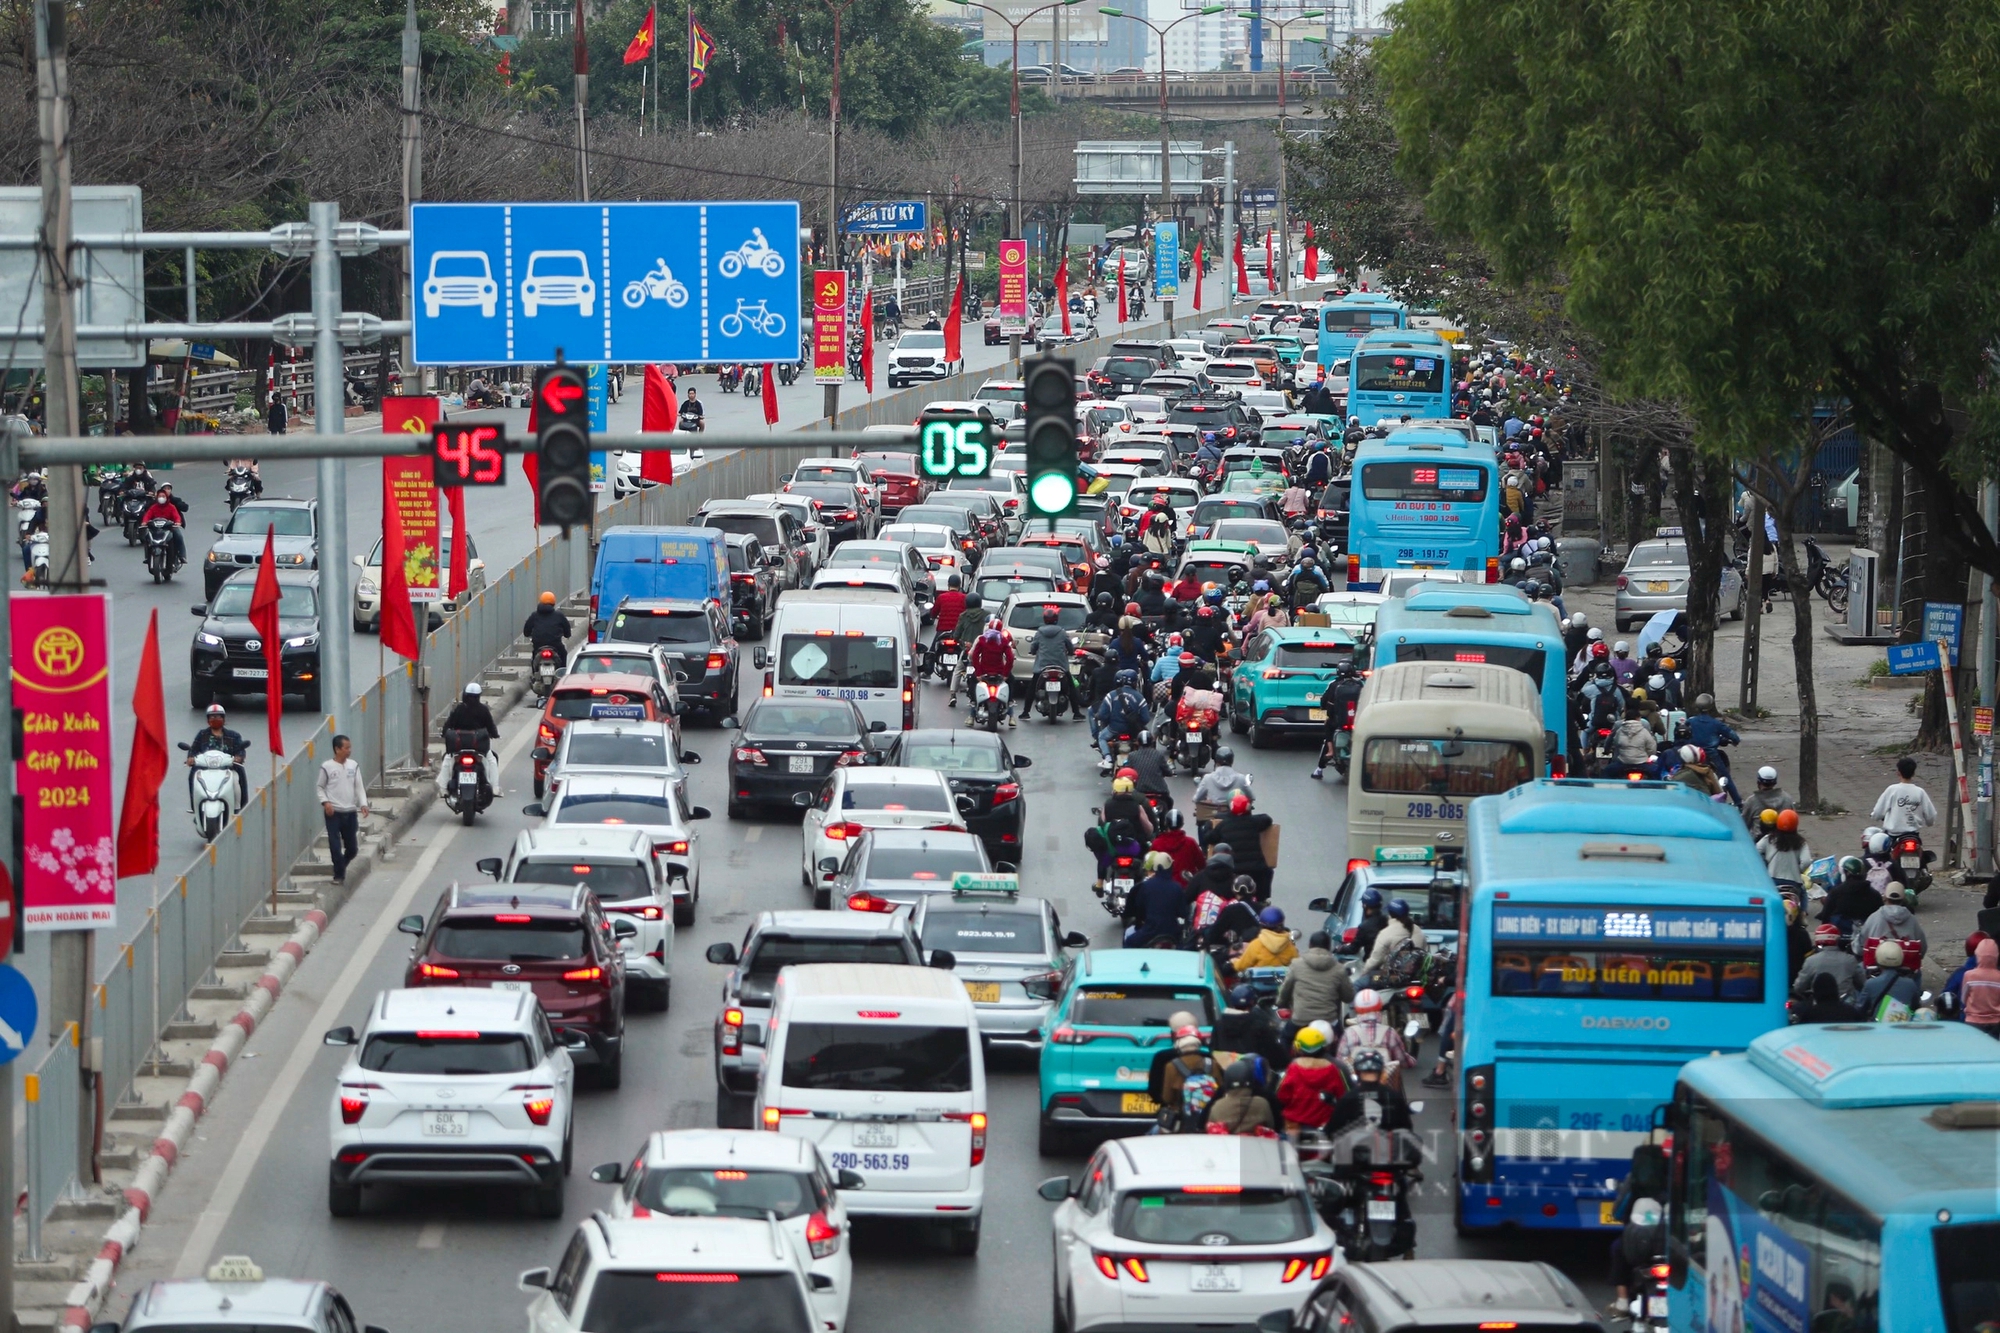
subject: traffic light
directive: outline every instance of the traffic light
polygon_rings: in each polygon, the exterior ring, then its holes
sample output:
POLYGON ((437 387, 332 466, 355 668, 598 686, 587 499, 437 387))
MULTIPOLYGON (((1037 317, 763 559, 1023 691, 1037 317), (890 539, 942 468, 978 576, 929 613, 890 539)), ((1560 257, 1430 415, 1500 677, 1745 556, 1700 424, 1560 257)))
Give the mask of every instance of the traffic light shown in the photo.
POLYGON ((1074 360, 1045 355, 1024 361, 1024 389, 1027 487, 1030 514, 1052 518, 1072 513, 1078 490, 1074 360))
POLYGON ((539 371, 534 388, 537 423, 539 521, 545 526, 588 526, 593 515, 587 387, 582 367, 558 363, 539 371))

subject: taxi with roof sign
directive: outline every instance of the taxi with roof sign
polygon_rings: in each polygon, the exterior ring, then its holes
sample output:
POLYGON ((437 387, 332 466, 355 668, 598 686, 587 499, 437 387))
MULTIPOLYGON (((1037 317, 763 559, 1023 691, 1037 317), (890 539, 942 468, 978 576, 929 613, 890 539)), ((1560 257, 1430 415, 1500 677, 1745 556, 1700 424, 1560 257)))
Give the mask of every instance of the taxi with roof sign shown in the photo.
POLYGON ((1021 897, 1018 873, 959 872, 953 876, 950 893, 926 895, 916 903, 913 924, 929 957, 944 949, 953 957, 953 972, 963 983, 977 1010, 980 1029, 987 1043, 1039 1051, 1046 1037, 1047 1021, 1070 965, 1068 949, 1088 947, 1088 938, 1079 932, 1064 932, 1053 904, 1042 898, 1021 897))
POLYGON ((247 1255, 224 1255, 201 1278, 158 1280, 147 1283, 134 1297, 124 1322, 107 1321, 92 1325, 92 1333, 192 1333, 220 1333, 239 1328, 246 1333, 356 1333, 387 1333, 376 1325, 360 1325, 345 1296, 325 1281, 270 1277, 247 1255))
POLYGON ((1350 626, 1266 627, 1244 645, 1242 658, 1231 674, 1228 690, 1230 728, 1237 733, 1249 732, 1253 747, 1260 748, 1282 733, 1319 734, 1327 719, 1321 700, 1340 667, 1355 660, 1358 638, 1350 626))

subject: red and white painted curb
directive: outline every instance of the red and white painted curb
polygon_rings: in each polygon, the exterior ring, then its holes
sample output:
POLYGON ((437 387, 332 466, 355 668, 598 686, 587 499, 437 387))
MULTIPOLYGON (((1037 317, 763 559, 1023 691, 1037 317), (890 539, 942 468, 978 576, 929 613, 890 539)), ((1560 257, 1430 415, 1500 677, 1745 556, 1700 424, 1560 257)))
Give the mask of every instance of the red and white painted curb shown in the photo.
POLYGON ((88 1329, 109 1292, 122 1258, 136 1246, 142 1225, 225 1073, 324 930, 328 916, 314 908, 302 914, 298 928, 279 949, 268 970, 254 983, 241 1009, 221 1029, 154 1142, 150 1153, 122 1195, 127 1206, 109 1229, 98 1254, 67 1295, 59 1323, 60 1327, 88 1329))

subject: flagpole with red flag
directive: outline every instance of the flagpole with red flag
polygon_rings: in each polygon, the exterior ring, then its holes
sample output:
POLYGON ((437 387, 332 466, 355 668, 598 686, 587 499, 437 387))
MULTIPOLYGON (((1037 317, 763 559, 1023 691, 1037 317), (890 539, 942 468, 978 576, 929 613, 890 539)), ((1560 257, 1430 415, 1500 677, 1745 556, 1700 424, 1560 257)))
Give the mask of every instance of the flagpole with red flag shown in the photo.
POLYGON ((649 9, 643 23, 624 53, 623 65, 646 62, 653 52, 656 38, 656 7, 649 9))
MULTIPOLYGON (((274 758, 285 754, 282 727, 282 702, 283 692, 280 611, 281 591, 276 577, 275 554, 275 525, 267 526, 267 540, 258 564, 248 617, 259 634, 267 670, 266 706, 269 747, 274 758)), ((324 696, 327 683, 323 679, 319 682, 324 696)))
POLYGON ((1273 248, 1275 232, 1275 227, 1267 231, 1265 243, 1267 266, 1267 283, 1273 295, 1277 291, 1273 248))
POLYGON ((459 486, 445 488, 453 544, 449 564, 446 594, 454 603, 469 589, 469 537, 465 515, 464 488, 459 486))
POLYGON ((659 364, 646 364, 643 377, 641 430, 646 433, 659 432, 667 434, 668 439, 661 447, 644 449, 641 454, 641 478, 669 485, 674 483, 671 442, 671 436, 678 424, 678 407, 673 385, 659 364))
POLYGON ((1305 226, 1304 255, 1304 278, 1308 281, 1316 281, 1318 274, 1316 248, 1313 224, 1308 221, 1305 226))
POLYGON ((1061 322, 1062 332, 1065 337, 1071 336, 1071 324, 1068 306, 1068 282, 1067 259, 1065 254, 1059 262, 1054 278, 1056 298, 1061 314, 1061 322))
POLYGON ((962 358, 961 328, 963 320, 963 308, 965 288, 965 277, 961 270, 949 307, 944 324, 945 358, 948 363, 958 363, 962 358))
POLYGON ((777 388, 773 363, 766 362, 764 366, 761 378, 763 415, 767 425, 767 430, 775 427, 779 419, 777 388))
POLYGON ((870 397, 873 392, 873 328, 872 289, 865 291, 860 314, 860 326, 863 332, 862 345, 862 371, 864 386, 870 397))
POLYGON ((158 609, 152 609, 133 697, 135 723, 116 843, 116 875, 120 878, 156 872, 159 864, 160 790, 168 767, 169 755, 158 631, 158 609))
MULTIPOLYGON (((419 647, 415 616, 407 582, 406 543, 400 512, 391 502, 392 497, 385 493, 383 510, 384 518, 381 601, 379 635, 384 648, 410 659, 417 658, 419 647)), ((455 540, 454 547, 463 544, 455 540)))
POLYGON ((1192 258, 1192 265, 1194 281, 1194 308, 1198 311, 1201 307, 1202 276, 1203 272, 1201 241, 1197 241, 1192 258))
POLYGON ((1126 259, 1122 247, 1119 256, 1116 278, 1117 290, 1117 319, 1120 325, 1127 323, 1127 298, 1125 278, 1126 259))
POLYGON ((1241 232, 1236 235, 1233 259, 1236 271, 1237 295, 1244 297, 1249 296, 1249 287, 1241 232))

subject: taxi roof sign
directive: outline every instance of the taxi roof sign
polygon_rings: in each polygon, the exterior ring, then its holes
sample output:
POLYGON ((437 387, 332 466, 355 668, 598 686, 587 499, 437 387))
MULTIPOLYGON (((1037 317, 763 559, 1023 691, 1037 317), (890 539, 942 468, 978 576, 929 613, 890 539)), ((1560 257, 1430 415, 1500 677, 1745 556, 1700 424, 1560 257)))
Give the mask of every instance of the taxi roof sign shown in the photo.
POLYGON ((1436 860, 1436 849, 1432 846, 1377 846, 1373 851, 1371 860, 1379 864, 1429 863, 1436 860))
POLYGON ((224 1255, 207 1270, 206 1277, 210 1282, 260 1282, 264 1280, 264 1271, 247 1255, 224 1255))
POLYGON ((993 895, 1000 896, 1018 896, 1020 889, 1018 873, 1002 873, 982 874, 961 871, 954 874, 950 890, 957 896, 993 895))

